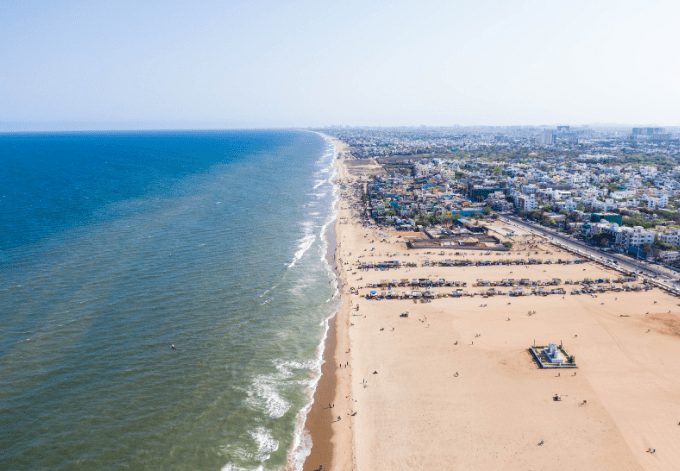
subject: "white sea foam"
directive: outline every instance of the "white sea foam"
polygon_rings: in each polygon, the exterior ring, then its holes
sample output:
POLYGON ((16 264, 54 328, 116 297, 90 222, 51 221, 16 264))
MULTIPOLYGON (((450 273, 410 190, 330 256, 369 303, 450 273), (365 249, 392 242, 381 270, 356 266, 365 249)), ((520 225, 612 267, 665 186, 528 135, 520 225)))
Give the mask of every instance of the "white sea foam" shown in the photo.
POLYGON ((309 220, 302 223, 303 235, 298 242, 297 249, 291 262, 289 263, 288 268, 292 268, 304 255, 314 243, 316 240, 316 236, 313 231, 314 229, 314 221, 309 220))
POLYGON ((264 467, 262 465, 258 466, 255 468, 246 468, 235 465, 231 463, 226 463, 221 469, 221 471, 264 471, 264 467))
MULTIPOLYGON (((330 324, 330 319, 335 315, 336 305, 329 308, 328 315, 322 320, 323 334, 316 351, 316 358, 313 362, 312 375, 308 383, 309 385, 306 390, 307 396, 307 401, 305 405, 297 414, 295 432, 292 444, 288 454, 288 462, 290 467, 297 471, 302 471, 304 463, 311 451, 312 439, 309 433, 304 428, 305 422, 312 405, 314 396, 321 374, 325 346, 330 324)), ((327 255, 329 248, 329 242, 327 237, 328 229, 336 218, 339 195, 337 185, 333 185, 333 199, 328 217, 320 229, 319 233, 321 254, 321 259, 334 286, 334 296, 328 302, 339 299, 339 289, 337 275, 333 266, 329 261, 327 255)), ((336 171, 334 163, 336 156, 335 148, 328 138, 322 134, 327 143, 327 151, 322 155, 321 160, 325 159, 328 171, 323 173, 331 173, 327 181, 332 184, 335 180, 336 171)))
MULTIPOLYGON (((307 360, 273 360, 275 371, 269 374, 260 375, 255 378, 248 393, 248 401, 252 406, 265 409, 271 418, 277 419, 284 415, 291 406, 282 398, 277 389, 287 384, 300 384, 308 388, 313 386, 311 379, 305 380, 293 380, 297 372, 321 368, 319 357, 307 360)), ((256 451, 249 451, 241 447, 222 446, 222 451, 233 459, 236 463, 227 463, 222 467, 222 471, 253 471, 264 470, 264 464, 279 447, 279 443, 273 436, 270 430, 263 426, 259 426, 247 432, 256 446, 256 451), (258 462, 262 463, 254 468, 243 467, 237 463, 246 463, 258 462)), ((302 464, 308 451, 302 456, 300 450, 297 455, 290 458, 302 463, 294 469, 302 469, 302 464)), ((302 437, 304 446, 311 447, 311 437, 302 437)))
POLYGON ((278 389, 284 379, 280 374, 264 374, 256 377, 253 381, 252 387, 248 392, 248 401, 253 407, 263 408, 266 413, 272 418, 281 418, 290 408, 290 404, 286 399, 282 397, 278 389))
POLYGON ((306 459, 311 452, 312 446, 313 444, 311 434, 307 430, 303 430, 300 437, 299 442, 297 446, 291 454, 289 459, 292 469, 297 470, 302 470, 306 459))
MULTIPOLYGON (((260 426, 248 432, 256 446, 257 450, 253 453, 246 453, 241 450, 235 450, 234 456, 240 461, 258 461, 262 464, 272 456, 270 455, 279 449, 279 442, 275 439, 267 428, 260 426)), ((264 465, 261 464, 253 468, 247 468, 231 463, 227 463, 221 469, 221 471, 264 471, 264 465)))
POLYGON ((264 462, 279 448, 279 442, 272 436, 270 431, 264 427, 257 427, 255 430, 251 431, 251 435, 257 445, 258 449, 256 457, 259 461, 264 462))
POLYGON ((299 361, 295 360, 275 360, 274 363, 275 367, 284 377, 288 378, 293 375, 293 370, 307 370, 316 367, 318 362, 312 359, 312 360, 299 361))
POLYGON ((300 260, 313 244, 316 239, 316 234, 308 234, 301 238, 298 244, 298 248, 294 255, 293 259, 288 266, 288 268, 294 267, 296 263, 300 260))

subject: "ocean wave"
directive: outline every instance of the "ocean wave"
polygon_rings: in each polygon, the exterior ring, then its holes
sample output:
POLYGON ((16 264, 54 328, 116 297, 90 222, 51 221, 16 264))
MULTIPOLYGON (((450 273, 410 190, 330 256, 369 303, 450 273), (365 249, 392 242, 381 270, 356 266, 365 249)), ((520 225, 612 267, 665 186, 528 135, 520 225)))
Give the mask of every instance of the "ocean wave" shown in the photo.
POLYGON ((288 268, 293 268, 298 261, 300 260, 313 244, 316 239, 316 234, 306 234, 299 242, 297 251, 296 251, 292 260, 288 266, 288 268))
POLYGON ((302 238, 298 242, 297 249, 291 262, 289 263, 288 268, 293 268, 298 261, 300 260, 313 244, 316 240, 316 236, 313 231, 314 227, 314 221, 306 221, 302 223, 303 230, 303 234, 302 238))
POLYGON ((262 463, 253 468, 248 468, 232 463, 228 463, 221 467, 221 471, 264 471, 263 463, 271 457, 271 454, 278 450, 279 446, 279 442, 275 439, 267 428, 260 426, 248 432, 257 449, 254 453, 241 449, 230 450, 229 447, 224 447, 229 454, 241 462, 256 461, 262 463))
POLYGON ((270 418, 276 419, 280 418, 287 413, 291 406, 289 402, 282 396, 281 389, 288 385, 293 384, 309 385, 309 379, 297 380, 291 379, 300 371, 310 371, 314 369, 320 368, 320 358, 305 360, 273 360, 274 372, 259 375, 254 378, 248 391, 247 390, 249 404, 253 407, 264 410, 270 418))
POLYGON ((311 451, 313 443, 311 435, 307 430, 303 430, 298 441, 295 445, 289 459, 292 469, 297 470, 302 470, 305 462, 311 451))
POLYGON ((318 361, 311 359, 313 360, 305 360, 301 361, 295 360, 275 360, 274 363, 276 369, 282 374, 286 377, 292 376, 293 370, 308 370, 318 366, 318 361))
POLYGON ((271 455, 273 453, 278 450, 279 442, 275 439, 273 437, 270 431, 264 427, 258 427, 250 433, 258 448, 256 458, 262 462, 266 461, 271 455))
POLYGON ((221 471, 264 471, 264 466, 260 465, 254 468, 246 468, 232 464, 233 463, 226 463, 221 469, 221 471))
POLYGON ((317 199, 319 199, 323 198, 328 194, 327 191, 320 191, 316 192, 313 192, 307 193, 307 196, 311 196, 317 199))
POLYGON ((284 378, 279 374, 264 374, 256 377, 253 381, 252 388, 248 390, 248 402, 254 407, 264 409, 268 416, 275 419, 283 416, 290 408, 290 403, 280 394, 279 389, 284 378))

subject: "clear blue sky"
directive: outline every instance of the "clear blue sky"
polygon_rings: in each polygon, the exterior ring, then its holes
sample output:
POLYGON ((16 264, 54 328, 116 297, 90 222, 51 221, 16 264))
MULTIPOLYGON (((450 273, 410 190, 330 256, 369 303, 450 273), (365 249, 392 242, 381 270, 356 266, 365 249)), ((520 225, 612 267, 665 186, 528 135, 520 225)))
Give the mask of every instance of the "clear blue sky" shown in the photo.
POLYGON ((487 1, 283 1, 60 1, 0 0, 0 129, 260 127, 346 125, 625 123, 680 125, 680 1, 487 1))

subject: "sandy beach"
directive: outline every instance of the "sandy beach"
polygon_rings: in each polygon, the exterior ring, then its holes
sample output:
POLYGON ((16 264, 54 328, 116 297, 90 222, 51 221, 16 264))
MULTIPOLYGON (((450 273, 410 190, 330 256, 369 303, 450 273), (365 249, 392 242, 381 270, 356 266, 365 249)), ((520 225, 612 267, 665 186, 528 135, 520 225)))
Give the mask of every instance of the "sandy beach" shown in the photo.
MULTIPOLYGON (((341 194, 336 225, 336 263, 341 279, 341 307, 334 320, 326 350, 324 370, 307 423, 314 444, 304 469, 363 470, 427 469, 582 470, 674 470, 680 461, 680 363, 680 300, 657 289, 570 294, 576 283, 586 279, 616 280, 623 274, 594 263, 555 263, 575 256, 517 228, 494 223, 489 228, 514 245, 508 252, 407 250, 405 241, 414 235, 362 224, 359 218, 361 183, 380 168, 371 161, 348 160, 343 144, 335 141, 341 158, 337 162, 341 194), (429 300, 397 299, 373 300, 366 297, 380 282, 416 278, 443 279, 466 284, 462 291, 475 296, 439 297, 429 300), (565 295, 486 296, 476 280, 497 281, 510 278, 543 282, 559 277, 565 295), (527 349, 533 344, 544 345, 560 342, 575 358, 578 369, 540 369, 527 349), (540 259, 536 265, 431 266, 444 259, 493 260, 540 259), (400 259, 402 267, 388 270, 359 269, 359 264, 400 259)), ((451 287, 436 287, 430 291, 440 295, 451 293, 451 287)), ((610 281, 607 286, 619 289, 627 284, 610 281)), ((404 292, 412 288, 398 287, 394 292, 404 292)))

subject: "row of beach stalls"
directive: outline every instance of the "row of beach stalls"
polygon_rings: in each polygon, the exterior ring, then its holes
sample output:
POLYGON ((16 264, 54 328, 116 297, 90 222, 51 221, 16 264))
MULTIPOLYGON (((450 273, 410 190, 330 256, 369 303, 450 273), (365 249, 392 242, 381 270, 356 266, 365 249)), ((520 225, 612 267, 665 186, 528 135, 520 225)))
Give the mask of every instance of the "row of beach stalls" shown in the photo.
POLYGON ((559 278, 553 278, 549 280, 531 280, 527 278, 516 279, 512 278, 507 278, 496 281, 491 281, 478 278, 472 286, 481 287, 489 286, 494 287, 529 286, 533 287, 540 286, 557 286, 561 284, 568 285, 579 285, 584 286, 614 284, 622 284, 636 281, 636 276, 626 276, 614 279, 606 278, 598 278, 594 279, 588 278, 584 278, 580 280, 563 280, 559 278))
MULTIPOLYGON (((443 298, 479 297, 485 298, 499 296, 519 297, 524 296, 534 296, 567 295, 566 289, 559 287, 547 287, 539 286, 528 289, 516 287, 506 291, 493 288, 475 292, 466 291, 461 288, 447 292, 435 292, 431 290, 409 290, 398 292, 394 290, 371 290, 364 297, 371 300, 411 299, 415 300, 422 299, 429 300, 443 298)), ((653 286, 646 283, 630 285, 612 283, 608 285, 595 285, 584 287, 574 288, 570 291, 569 295, 590 295, 609 292, 637 292, 651 290, 653 286)))
POLYGON ((531 280, 527 278, 518 279, 510 278, 506 278, 498 281, 493 281, 481 279, 477 279, 473 285, 473 286, 480 287, 490 286, 494 287, 499 286, 503 287, 518 286, 556 286, 561 284, 561 278, 553 278, 549 280, 542 281, 538 280, 531 280))
POLYGON ((383 288, 406 287, 466 287, 468 283, 459 281, 452 281, 441 278, 436 279, 422 278, 414 278, 410 279, 402 278, 403 279, 382 280, 377 283, 370 283, 365 286, 372 288, 383 288))
POLYGON ((424 299, 428 300, 444 298, 480 297, 485 298, 496 296, 529 296, 534 295, 538 296, 557 295, 562 295, 567 294, 563 288, 557 288, 549 290, 541 288, 529 290, 524 290, 516 288, 507 292, 498 290, 494 288, 478 292, 469 292, 459 288, 453 291, 441 293, 428 290, 409 290, 401 292, 390 290, 385 291, 371 290, 365 297, 370 300, 413 299, 413 300, 424 299))
POLYGON ((495 260, 482 260, 460 259, 428 260, 424 260, 423 266, 450 267, 481 266, 536 265, 546 265, 557 264, 566 265, 587 263, 585 259, 565 259, 547 260, 531 258, 525 259, 513 259, 505 260, 501 259, 495 260))
POLYGON ((397 269, 403 267, 416 267, 418 264, 411 262, 405 262, 403 263, 399 260, 384 260, 386 261, 372 262, 363 262, 358 265, 358 269, 362 270, 375 269, 382 270, 397 269))
MULTIPOLYGON (((554 278, 547 280, 531 280, 527 278, 516 279, 514 278, 506 278, 499 280, 495 280, 477 279, 473 284, 474 287, 511 287, 515 286, 524 287, 538 287, 566 285, 574 285, 587 286, 605 284, 619 284, 633 282, 637 278, 630 276, 613 279, 607 278, 596 278, 598 279, 585 278, 581 280, 563 280, 559 278, 554 278)), ((448 280, 444 278, 431 279, 429 278, 402 278, 400 279, 383 279, 376 283, 368 283, 365 287, 370 288, 391 289, 397 287, 429 288, 440 287, 467 287, 467 282, 454 280, 448 280)))

